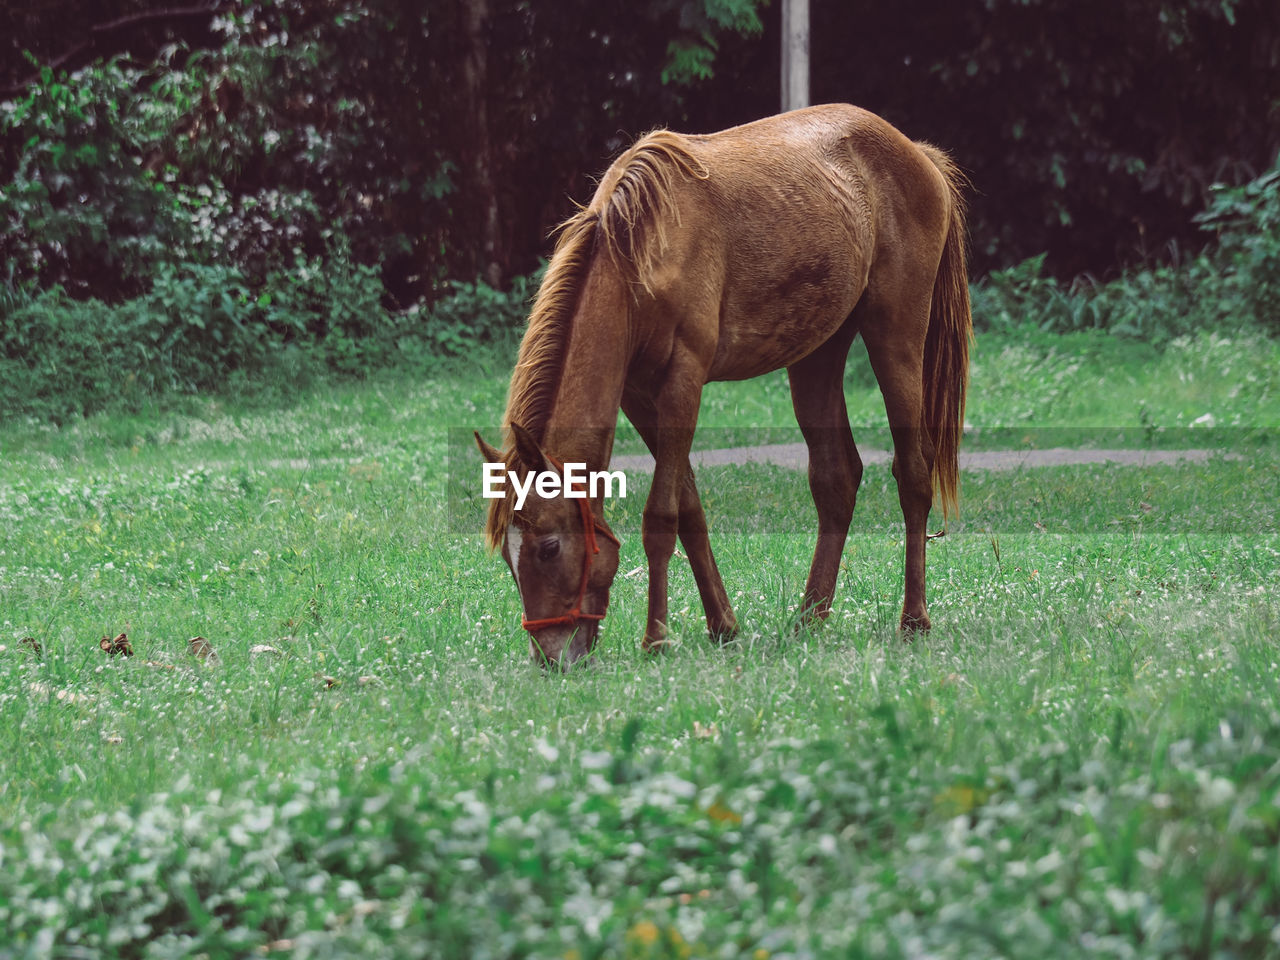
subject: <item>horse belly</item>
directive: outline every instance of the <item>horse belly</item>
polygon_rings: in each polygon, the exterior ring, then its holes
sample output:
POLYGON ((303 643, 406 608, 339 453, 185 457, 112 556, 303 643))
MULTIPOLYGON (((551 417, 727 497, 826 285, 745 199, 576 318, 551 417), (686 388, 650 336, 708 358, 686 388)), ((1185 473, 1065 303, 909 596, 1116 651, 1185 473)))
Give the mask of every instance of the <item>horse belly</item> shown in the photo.
POLYGON ((850 275, 834 276, 831 267, 812 263, 807 267, 789 272, 763 289, 726 290, 716 353, 707 380, 736 380, 747 379, 789 366, 810 354, 833 336, 849 316, 861 293, 861 283, 850 275))

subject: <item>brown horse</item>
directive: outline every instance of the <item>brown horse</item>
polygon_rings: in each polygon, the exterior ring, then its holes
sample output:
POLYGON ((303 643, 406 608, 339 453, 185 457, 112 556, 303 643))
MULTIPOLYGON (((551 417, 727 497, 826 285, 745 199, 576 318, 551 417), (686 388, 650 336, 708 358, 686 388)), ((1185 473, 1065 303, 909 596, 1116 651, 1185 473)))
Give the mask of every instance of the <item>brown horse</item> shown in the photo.
MULTIPOLYGON (((712 637, 729 638, 738 626, 714 559, 689 457, 703 385, 709 381, 746 379, 787 367, 796 416, 809 450, 809 481, 818 516, 818 537, 801 607, 806 621, 828 615, 863 468, 847 420, 842 376, 852 340, 861 333, 884 398, 895 450, 893 466, 906 528, 903 630, 928 629, 925 594, 926 523, 936 488, 946 517, 957 506, 957 445, 962 428, 972 328, 966 275, 963 176, 940 149, 912 142, 881 118, 847 104, 808 108, 701 137, 659 131, 641 138, 608 169, 590 203, 566 222, 532 312, 512 378, 504 421, 508 446, 503 454, 476 437, 483 455, 517 473, 558 470, 568 461, 598 472, 609 465, 619 407, 636 428, 657 461, 641 529, 650 574, 644 648, 661 648, 667 635, 668 569, 678 534, 695 576, 712 637)), ((492 501, 486 531, 490 547, 500 549, 516 580, 535 659, 566 664, 591 652, 618 563, 618 543, 602 518, 602 501, 534 496, 516 513, 511 497, 492 501)))

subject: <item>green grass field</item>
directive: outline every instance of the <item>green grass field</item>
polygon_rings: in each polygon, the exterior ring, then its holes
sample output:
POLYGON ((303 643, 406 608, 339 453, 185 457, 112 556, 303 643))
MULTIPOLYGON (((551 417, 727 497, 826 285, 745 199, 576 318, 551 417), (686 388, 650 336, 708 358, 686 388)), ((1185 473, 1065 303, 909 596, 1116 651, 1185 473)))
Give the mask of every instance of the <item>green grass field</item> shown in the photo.
MULTIPOLYGON (((14 423, 0 434, 0 957, 362 956, 371 957, 920 957, 1280 958, 1280 470, 1280 346, 1208 335, 1157 352, 1103 337, 991 339, 978 343, 969 411, 973 443, 1051 444, 1101 436, 1109 446, 1220 446, 1233 455, 1174 467, 1083 466, 964 476, 961 520, 929 548, 931 634, 904 645, 894 632, 901 598, 901 522, 889 469, 868 466, 832 619, 795 636, 792 622, 813 544, 812 509, 802 474, 765 466, 709 468, 699 473, 718 557, 744 633, 726 649, 708 644, 688 567, 672 567, 673 651, 657 660, 640 654, 645 582, 639 533, 644 477, 609 512, 625 545, 597 660, 563 677, 531 666, 511 576, 480 544, 478 502, 453 495, 480 462, 456 440, 462 429, 498 423, 506 382, 502 363, 425 383, 396 378, 314 392, 283 408, 219 398, 54 428, 14 423), (127 631, 135 656, 110 658, 98 641, 127 631), (186 652, 196 634, 213 644, 216 660, 186 652)), ((793 432, 784 376, 709 391, 704 446, 793 432)), ((860 439, 880 429, 884 414, 866 372, 849 374, 850 409, 860 439)))

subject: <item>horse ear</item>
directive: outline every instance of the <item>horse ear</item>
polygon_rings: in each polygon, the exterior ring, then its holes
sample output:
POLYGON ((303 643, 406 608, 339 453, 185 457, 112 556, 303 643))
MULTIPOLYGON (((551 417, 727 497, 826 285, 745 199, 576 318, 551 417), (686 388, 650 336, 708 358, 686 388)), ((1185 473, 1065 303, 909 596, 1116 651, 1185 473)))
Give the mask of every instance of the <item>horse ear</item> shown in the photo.
POLYGON ((476 430, 474 434, 477 445, 486 462, 495 463, 503 462, 503 457, 499 451, 484 441, 476 430))
POLYGON ((540 446, 531 433, 521 426, 513 423, 511 427, 512 434, 516 442, 516 448, 520 461, 527 467, 536 470, 550 471, 551 467, 540 446))

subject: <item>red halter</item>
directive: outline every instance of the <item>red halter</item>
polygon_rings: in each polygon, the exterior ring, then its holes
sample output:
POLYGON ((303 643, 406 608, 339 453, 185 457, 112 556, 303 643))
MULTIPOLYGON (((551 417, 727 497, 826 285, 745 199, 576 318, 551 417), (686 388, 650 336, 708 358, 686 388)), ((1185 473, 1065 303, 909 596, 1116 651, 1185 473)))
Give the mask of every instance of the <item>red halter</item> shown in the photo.
MULTIPOLYGON (((577 600, 572 610, 563 615, 532 620, 522 617, 522 627, 530 632, 553 626, 573 626, 580 620, 603 620, 605 613, 587 613, 582 610, 593 556, 600 551, 595 535, 597 531, 616 545, 620 546, 620 540, 593 515, 588 498, 584 497, 578 500, 581 515, 584 538, 583 566, 577 600)), ((562 463, 549 455, 543 455, 557 470, 564 471, 562 463)))

